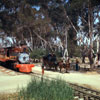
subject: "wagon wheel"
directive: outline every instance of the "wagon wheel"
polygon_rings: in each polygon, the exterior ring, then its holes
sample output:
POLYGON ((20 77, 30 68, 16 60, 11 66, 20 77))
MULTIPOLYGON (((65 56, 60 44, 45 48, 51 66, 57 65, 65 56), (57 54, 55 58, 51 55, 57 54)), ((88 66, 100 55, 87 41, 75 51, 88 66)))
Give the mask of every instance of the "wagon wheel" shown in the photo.
POLYGON ((46 65, 44 65, 46 70, 48 70, 49 66, 47 63, 46 65))
POLYGON ((58 71, 58 67, 56 65, 55 67, 55 71, 58 71))
POLYGON ((54 65, 51 66, 55 69, 53 70, 56 71, 58 70, 58 66, 54 64, 54 65))

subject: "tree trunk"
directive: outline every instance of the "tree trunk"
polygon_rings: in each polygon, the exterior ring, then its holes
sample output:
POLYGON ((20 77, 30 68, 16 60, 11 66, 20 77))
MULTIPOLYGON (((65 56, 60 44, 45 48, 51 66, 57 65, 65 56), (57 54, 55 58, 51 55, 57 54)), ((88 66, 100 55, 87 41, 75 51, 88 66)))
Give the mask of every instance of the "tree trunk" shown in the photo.
POLYGON ((100 50, 100 44, 99 46, 100 42, 100 38, 98 36, 97 38, 97 54, 100 50))
POLYGON ((93 47, 93 42, 92 38, 93 34, 93 11, 92 13, 93 10, 91 6, 91 2, 92 1, 88 0, 88 19, 89 31, 90 45, 90 49, 89 53, 90 51, 89 55, 90 67, 93 68, 93 55, 92 51, 93 47))
POLYGON ((65 36, 65 49, 63 57, 65 61, 66 60, 68 59, 68 47, 67 49, 68 45, 68 40, 67 42, 68 34, 68 29, 66 29, 65 36))
POLYGON ((94 60, 94 64, 95 66, 98 59, 98 55, 100 48, 100 44, 99 46, 100 40, 98 36, 96 40, 97 45, 95 46, 97 47, 96 50, 97 48, 96 52, 96 56, 94 60))
POLYGON ((31 41, 30 45, 31 44, 30 48, 33 52, 33 41, 32 32, 30 28, 28 28, 30 35, 30 43, 31 41))

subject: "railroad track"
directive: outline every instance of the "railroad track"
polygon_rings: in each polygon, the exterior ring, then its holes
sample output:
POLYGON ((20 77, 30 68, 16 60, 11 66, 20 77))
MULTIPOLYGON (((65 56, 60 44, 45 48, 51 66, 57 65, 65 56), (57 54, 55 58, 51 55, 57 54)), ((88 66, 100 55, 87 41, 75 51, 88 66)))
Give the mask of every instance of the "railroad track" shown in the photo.
MULTIPOLYGON (((74 93, 74 100, 100 100, 100 92, 92 89, 81 86, 71 83, 65 82, 68 84, 72 87, 75 92, 74 93)), ((38 72, 33 72, 29 74, 26 75, 30 75, 43 79, 41 80, 49 79, 54 80, 58 80, 56 78, 50 77, 50 74, 48 74, 42 75, 40 72, 36 71, 38 72)), ((7 73, 5 74, 14 75, 22 75, 23 74, 24 75, 26 73, 15 72, 16 71, 9 70, 5 68, 4 69, 1 65, 0 68, 1 71, 7 73), (12 74, 10 73, 14 72, 16 73, 12 74)))
POLYGON ((4 73, 3 74, 11 76, 22 75, 24 73, 17 72, 11 69, 6 68, 2 66, 0 66, 0 72, 4 73))
MULTIPOLYGON (((74 91, 74 100, 100 100, 100 91, 98 91, 88 88, 78 85, 72 83, 66 82, 66 83, 70 85, 74 91)), ((53 78, 48 75, 42 75, 38 73, 31 73, 28 75, 33 75, 34 76, 42 79, 43 80, 47 79, 54 80, 58 80, 55 78, 53 78)))
POLYGON ((75 84, 69 83, 70 86, 74 89, 75 93, 74 95, 78 98, 82 98, 82 100, 100 100, 100 92, 98 91, 96 91, 92 89, 81 86, 75 84))

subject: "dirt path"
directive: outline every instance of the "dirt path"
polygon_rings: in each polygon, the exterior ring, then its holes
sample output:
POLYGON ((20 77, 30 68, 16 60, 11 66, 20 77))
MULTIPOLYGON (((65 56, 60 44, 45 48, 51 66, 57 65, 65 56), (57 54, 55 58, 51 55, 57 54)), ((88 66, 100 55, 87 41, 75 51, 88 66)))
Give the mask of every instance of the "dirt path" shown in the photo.
MULTIPOLYGON (((99 90, 100 92, 100 84, 99 86, 100 82, 100 74, 99 74, 95 72, 79 73, 81 72, 70 71, 70 73, 66 73, 62 74, 63 73, 49 71, 45 71, 44 75, 47 75, 51 77, 57 78, 61 78, 67 81, 68 82, 74 83, 84 86, 97 90, 99 90)), ((19 89, 17 88, 26 87, 29 81, 31 80, 32 76, 23 74, 16 75, 12 76, 14 75, 8 75, 5 73, 1 71, 1 68, 0 71, 0 93, 7 92, 12 91, 10 92, 15 92, 17 90, 19 89)), ((33 72, 36 73, 36 72, 41 73, 41 69, 40 64, 39 66, 35 66, 33 69, 33 72)))

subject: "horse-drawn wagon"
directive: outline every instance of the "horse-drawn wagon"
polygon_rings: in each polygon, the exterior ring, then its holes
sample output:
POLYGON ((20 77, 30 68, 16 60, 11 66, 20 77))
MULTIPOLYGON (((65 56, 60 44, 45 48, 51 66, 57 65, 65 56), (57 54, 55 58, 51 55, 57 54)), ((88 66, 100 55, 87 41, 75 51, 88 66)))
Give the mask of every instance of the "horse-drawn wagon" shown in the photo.
POLYGON ((58 71, 62 72, 64 72, 62 71, 68 72, 68 71, 70 67, 69 58, 64 64, 63 60, 57 61, 56 55, 54 54, 49 54, 43 57, 42 68, 45 69, 54 69, 56 71, 60 70, 58 71))

